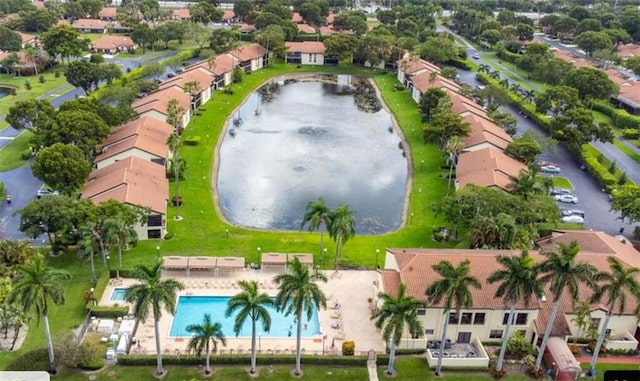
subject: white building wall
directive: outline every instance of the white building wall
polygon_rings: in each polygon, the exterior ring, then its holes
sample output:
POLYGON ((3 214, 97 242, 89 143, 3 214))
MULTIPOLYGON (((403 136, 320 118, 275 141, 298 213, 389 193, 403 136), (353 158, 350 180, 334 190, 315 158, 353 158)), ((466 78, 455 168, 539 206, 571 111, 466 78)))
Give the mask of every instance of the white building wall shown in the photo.
MULTIPOLYGON (((610 336, 612 339, 624 337, 628 331, 634 333, 638 324, 638 318, 632 315, 614 315, 610 319, 608 327, 611 331, 610 336)), ((572 336, 586 337, 588 334, 588 329, 584 332, 580 332, 580 329, 576 325, 574 321, 576 314, 566 314, 566 320, 571 331, 572 336)), ((605 311, 601 310, 594 310, 591 314, 591 319, 601 319, 598 328, 598 333, 604 328, 604 322, 606 315, 605 311)))
POLYGON ((202 104, 204 104, 210 100, 211 96, 211 88, 207 86, 205 90, 201 93, 202 104))
POLYGON ((301 64, 306 65, 324 65, 324 55, 322 54, 310 53, 305 53, 301 54, 301 64))
POLYGON ((254 59, 251 60, 251 72, 253 72, 259 70, 263 68, 263 58, 261 57, 254 59))
POLYGON ((98 161, 95 162, 96 168, 99 169, 103 168, 118 161, 126 159, 133 156, 146 160, 150 161, 153 159, 162 159, 162 158, 145 151, 135 148, 125 151, 118 154, 104 159, 98 162, 98 161))

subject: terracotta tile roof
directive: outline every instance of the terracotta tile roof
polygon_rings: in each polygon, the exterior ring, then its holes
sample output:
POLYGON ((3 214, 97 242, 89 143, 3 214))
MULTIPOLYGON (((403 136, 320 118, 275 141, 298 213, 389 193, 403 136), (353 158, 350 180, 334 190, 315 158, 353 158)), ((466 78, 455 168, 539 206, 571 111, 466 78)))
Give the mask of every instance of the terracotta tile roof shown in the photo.
POLYGON ((303 19, 301 15, 297 12, 293 12, 292 16, 291 21, 295 23, 302 23, 303 21, 303 19))
POLYGON ((90 173, 88 182, 82 193, 82 198, 91 199, 96 205, 111 199, 125 203, 149 208, 156 213, 166 214, 169 185, 165 175, 165 166, 135 157, 130 157, 90 173))
POLYGON ((140 137, 165 144, 169 136, 173 131, 173 127, 169 124, 150 117, 144 116, 127 123, 114 129, 101 146, 103 147, 107 147, 113 144, 136 137, 140 137))
POLYGON ((197 63, 189 67, 192 68, 199 67, 207 70, 211 72, 218 76, 234 71, 232 70, 237 66, 239 62, 236 58, 231 55, 227 53, 222 53, 216 57, 213 64, 210 69, 209 64, 206 60, 197 63))
POLYGON ((469 184, 486 187, 497 187, 507 191, 507 185, 511 182, 509 176, 516 177, 522 171, 527 171, 527 166, 497 150, 489 148, 485 148, 479 150, 461 153, 458 163, 456 167, 456 179, 460 189, 469 184))
POLYGON ((44 1, 33 1, 33 5, 38 9, 45 9, 46 7, 44 1))
POLYGON ((640 56, 640 45, 631 43, 632 44, 626 44, 618 46, 616 51, 617 55, 624 59, 632 58, 633 57, 640 56))
POLYGON ((154 110, 167 116, 167 109, 169 101, 173 98, 177 99, 181 107, 185 110, 190 110, 191 100, 190 95, 185 93, 182 89, 176 86, 172 86, 165 89, 154 92, 134 102, 132 106, 137 113, 141 114, 151 110, 154 110))
POLYGON ((396 297, 398 289, 401 283, 400 276, 400 272, 393 270, 386 270, 378 270, 382 278, 382 284, 384 287, 384 292, 396 297))
POLYGON ((307 24, 296 24, 297 28, 300 33, 308 34, 312 34, 316 33, 316 32, 315 28, 307 24))
POLYGON ((323 43, 324 42, 307 41, 303 42, 285 42, 285 45, 287 52, 297 52, 309 54, 324 54, 326 49, 323 43))
POLYGON ((255 59, 262 57, 268 53, 267 49, 256 43, 245 45, 231 51, 229 53, 241 61, 247 61, 255 59))
POLYGON ((561 50, 556 50, 555 52, 555 56, 564 60, 572 64, 577 67, 591 67, 591 66, 585 59, 575 56, 568 52, 561 50))
POLYGON ((447 88, 442 89, 448 94, 453 105, 452 107, 452 111, 463 116, 469 113, 471 113, 484 118, 489 119, 487 112, 480 106, 472 100, 456 92, 452 91, 447 88))
POLYGON ((325 21, 327 25, 329 25, 333 24, 336 14, 332 13, 331 13, 326 17, 325 21))
POLYGON ((430 69, 425 69, 425 70, 417 72, 417 74, 411 75, 410 79, 416 89, 417 89, 422 93, 426 92, 429 88, 437 88, 448 89, 452 91, 456 92, 460 90, 460 86, 454 82, 447 79, 439 75, 437 71, 433 71, 430 69), (432 76, 435 72, 435 77, 432 76))
POLYGON ((190 9, 188 8, 179 8, 181 9, 176 9, 173 11, 174 17, 184 20, 189 19, 191 18, 190 11, 190 9))
POLYGON ((73 23, 72 26, 73 28, 84 29, 106 29, 108 25, 106 21, 94 19, 79 19, 73 23))
POLYGON ((224 10, 223 13, 222 20, 224 21, 228 21, 234 18, 235 16, 235 12, 232 10, 224 10))
POLYGON ((175 77, 168 80, 159 85, 159 90, 162 90, 172 86, 177 86, 183 89, 185 84, 193 81, 198 82, 201 90, 205 90, 206 88, 210 87, 215 78, 214 74, 208 70, 200 67, 195 67, 188 70, 175 77))
POLYGON ((433 64, 416 56, 408 56, 398 61, 398 67, 404 74, 408 75, 413 74, 417 72, 422 70, 433 71, 440 73, 440 68, 433 64))
POLYGON ((117 15, 117 7, 105 7, 99 12, 98 17, 101 18, 115 18, 117 15))
POLYGON ((243 23, 240 28, 240 31, 243 33, 248 33, 252 32, 256 30, 256 28, 254 25, 243 23))
POLYGON ((28 34, 20 32, 16 32, 20 35, 21 41, 23 44, 34 40, 36 36, 28 34))
POLYGON ((103 35, 91 44, 91 47, 95 49, 108 49, 106 50, 122 48, 129 49, 133 48, 135 45, 131 38, 125 36, 111 35, 103 35))
POLYGON ((511 136, 508 134, 500 127, 491 121, 473 114, 468 114, 462 118, 470 125, 471 129, 470 135, 464 139, 465 148, 472 147, 486 142, 502 150, 504 150, 512 140, 511 136))
POLYGON ((143 135, 133 135, 108 145, 103 145, 102 153, 95 158, 95 162, 98 163, 104 160, 125 152, 136 149, 166 160, 169 156, 169 150, 166 144, 166 139, 163 141, 143 135))
POLYGON ((351 35, 355 34, 350 30, 337 30, 331 27, 327 26, 321 26, 320 29, 320 33, 323 35, 333 35, 338 34, 351 35))

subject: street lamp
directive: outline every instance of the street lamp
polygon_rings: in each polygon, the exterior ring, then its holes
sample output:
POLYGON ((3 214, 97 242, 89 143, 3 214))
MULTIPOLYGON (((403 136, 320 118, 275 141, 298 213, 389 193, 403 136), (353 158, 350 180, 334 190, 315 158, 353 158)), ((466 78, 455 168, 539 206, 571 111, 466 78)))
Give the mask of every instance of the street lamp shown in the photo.
POLYGON ((160 246, 158 246, 156 247, 157 253, 157 258, 159 261, 160 257, 160 246))
POLYGON ((225 230, 226 234, 226 238, 228 241, 229 237, 229 229, 227 229, 225 230))
POLYGON ((375 268, 377 271, 378 267, 378 261, 379 249, 376 249, 375 252, 376 253, 375 260, 375 268))
POLYGON ((323 270, 325 267, 327 251, 327 248, 324 248, 323 251, 322 261, 323 265, 323 270))
POLYGON ((108 278, 111 278, 110 269, 110 257, 108 254, 106 257, 108 273, 108 278))
POLYGON ((257 248, 258 256, 258 260, 260 260, 261 248, 259 245, 257 248))

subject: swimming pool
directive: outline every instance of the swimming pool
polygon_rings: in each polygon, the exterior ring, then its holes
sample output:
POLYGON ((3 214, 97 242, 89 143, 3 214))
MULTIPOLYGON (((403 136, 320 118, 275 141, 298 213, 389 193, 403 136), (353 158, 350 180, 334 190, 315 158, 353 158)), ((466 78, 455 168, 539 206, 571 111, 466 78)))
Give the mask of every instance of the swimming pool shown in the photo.
MULTIPOLYGON (((226 338, 235 338, 233 327, 237 313, 227 318, 224 314, 226 310, 230 297, 197 296, 179 296, 176 311, 169 334, 170 337, 190 337, 192 333, 186 332, 186 327, 191 324, 202 324, 205 312, 211 314, 212 323, 219 322, 222 326, 222 330, 226 338)), ((265 337, 278 338, 295 337, 296 326, 293 315, 285 316, 274 308, 268 308, 271 319, 271 327, 270 332, 262 332, 261 323, 257 323, 257 333, 265 337)), ((314 308, 311 320, 307 321, 303 313, 303 322, 302 337, 312 337, 321 335, 320 324, 317 309, 314 308)), ((251 321, 249 317, 237 337, 251 337, 251 321)))
POLYGON ((114 288, 110 298, 110 301, 125 301, 125 293, 127 289, 128 288, 114 288))

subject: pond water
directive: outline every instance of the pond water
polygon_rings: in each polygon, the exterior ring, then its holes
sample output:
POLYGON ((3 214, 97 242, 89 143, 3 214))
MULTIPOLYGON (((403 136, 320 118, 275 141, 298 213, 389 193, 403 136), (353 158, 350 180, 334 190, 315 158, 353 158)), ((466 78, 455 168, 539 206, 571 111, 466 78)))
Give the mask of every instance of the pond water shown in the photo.
POLYGON ((7 96, 11 94, 13 90, 13 88, 4 86, 0 86, 0 99, 7 96))
POLYGON ((350 76, 325 77, 323 81, 290 81, 270 82, 249 96, 244 104, 229 120, 227 131, 221 144, 217 189, 222 212, 230 222, 240 226, 284 230, 299 230, 307 203, 323 197, 331 209, 346 203, 355 213, 357 234, 379 234, 397 229, 401 223, 409 165, 400 144, 401 140, 393 126, 392 116, 380 105, 371 86, 366 81, 350 76))

